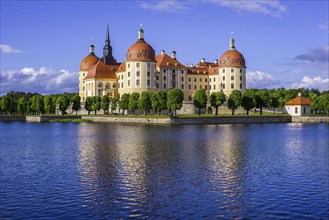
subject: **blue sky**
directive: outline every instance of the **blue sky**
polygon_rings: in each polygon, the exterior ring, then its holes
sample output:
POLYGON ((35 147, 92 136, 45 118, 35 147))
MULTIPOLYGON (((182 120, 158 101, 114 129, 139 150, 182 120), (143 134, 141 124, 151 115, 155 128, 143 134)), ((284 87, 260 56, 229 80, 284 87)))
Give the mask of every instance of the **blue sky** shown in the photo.
POLYGON ((196 64, 203 57, 212 62, 227 50, 230 33, 234 32, 236 47, 245 57, 247 65, 247 88, 275 88, 279 87, 292 88, 302 87, 329 90, 328 55, 329 51, 328 34, 329 6, 327 1, 258 1, 228 1, 220 0, 180 1, 170 0, 154 1, 125 1, 1 1, 1 30, 0 34, 1 66, 1 95, 11 90, 38 92, 45 94, 52 93, 73 92, 78 91, 78 74, 80 61, 88 55, 90 42, 93 38, 97 56, 101 56, 105 38, 106 25, 109 21, 111 43, 115 58, 120 62, 124 61, 127 50, 136 40, 140 22, 142 22, 146 40, 155 50, 157 55, 163 49, 170 53, 174 48, 177 52, 177 59, 183 63, 196 64))

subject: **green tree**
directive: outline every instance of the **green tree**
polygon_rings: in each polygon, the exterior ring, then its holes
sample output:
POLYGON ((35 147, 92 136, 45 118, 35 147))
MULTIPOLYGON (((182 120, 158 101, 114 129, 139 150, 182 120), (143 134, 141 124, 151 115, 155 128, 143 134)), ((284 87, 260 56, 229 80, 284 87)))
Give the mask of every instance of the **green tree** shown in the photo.
POLYGON ((327 113, 328 115, 329 111, 329 94, 323 94, 321 95, 317 98, 318 102, 319 109, 321 113, 327 113))
POLYGON ((168 94, 167 95, 167 105, 168 109, 170 109, 174 110, 174 115, 176 115, 176 111, 182 108, 182 104, 184 99, 184 94, 180 89, 176 88, 169 90, 168 94))
POLYGON ((76 110, 76 114, 77 116, 77 112, 81 109, 81 103, 80 101, 81 99, 79 95, 75 95, 70 98, 70 99, 72 103, 72 108, 75 112, 76 110))
POLYGON ((280 105, 279 98, 277 94, 275 93, 273 93, 269 95, 269 106, 273 108, 274 110, 274 115, 275 113, 276 107, 277 109, 280 105))
POLYGON ((129 98, 129 106, 128 104, 129 110, 130 110, 134 113, 132 114, 135 114, 135 110, 138 109, 138 100, 140 96, 139 93, 135 92, 131 94, 129 98))
POLYGON ((226 100, 226 97, 224 93, 222 92, 213 92, 210 96, 210 102, 211 106, 215 108, 216 110, 216 115, 218 115, 218 107, 222 105, 226 100))
POLYGON ((254 99, 253 98, 251 94, 247 92, 245 92, 242 96, 241 102, 241 106, 246 110, 247 115, 249 115, 249 111, 253 108, 255 107, 254 99))
POLYGON ((17 102, 17 110, 20 114, 24 115, 26 113, 27 109, 27 103, 25 99, 25 97, 20 97, 17 102))
POLYGON ((203 89, 199 89, 201 90, 197 90, 195 94, 194 93, 193 104, 196 105, 194 106, 198 108, 198 113, 200 117, 201 114, 201 109, 206 107, 207 102, 207 98, 206 91, 203 89))
POLYGON ((145 115, 147 115, 147 114, 152 107, 152 104, 151 99, 152 93, 147 91, 143 91, 140 96, 138 100, 138 105, 139 109, 143 110, 145 115))
POLYGON ((92 99, 93 103, 92 101, 92 111, 93 109, 95 116, 97 113, 97 111, 101 109, 101 97, 99 96, 94 96, 92 99))
POLYGON ((268 106, 269 96, 266 90, 260 90, 256 92, 254 99, 255 99, 255 103, 256 107, 260 109, 260 115, 262 115, 262 113, 263 107, 267 107, 268 106))
POLYGON ((47 114, 54 114, 55 112, 55 103, 52 96, 48 95, 49 96, 45 96, 44 99, 44 109, 47 114))
POLYGON ((31 107, 30 107, 34 113, 39 114, 41 114, 41 116, 44 112, 44 103, 43 96, 39 95, 36 95, 31 98, 31 107))
POLYGON ((111 101, 111 110, 112 114, 114 110, 115 113, 118 106, 118 100, 115 98, 114 97, 111 101))
POLYGON ((93 101, 93 97, 87 97, 86 100, 84 108, 88 111, 88 115, 90 115, 90 113, 92 110, 93 101))
POLYGON ((1 103, 1 108, 4 113, 9 113, 11 115, 13 112, 13 99, 9 96, 4 96, 3 98, 2 96, 1 103))
POLYGON ((109 107, 110 103, 110 100, 108 96, 106 95, 104 95, 101 100, 101 108, 104 112, 104 114, 108 114, 109 107))
POLYGON ((238 90, 233 90, 228 99, 228 108, 232 110, 232 115, 234 115, 235 108, 236 110, 240 105, 241 107, 241 102, 242 96, 241 92, 238 90))
POLYGON ((167 93, 164 91, 159 91, 155 93, 152 93, 151 101, 152 103, 152 109, 154 109, 157 113, 158 111, 158 115, 160 115, 162 110, 165 110, 167 107, 167 93))
POLYGON ((66 110, 67 110, 70 105, 70 100, 68 95, 62 95, 58 97, 57 100, 58 107, 62 115, 67 114, 66 110))
POLYGON ((119 102, 119 108, 123 110, 122 114, 123 113, 124 115, 124 111, 128 109, 129 108, 129 104, 130 94, 128 94, 124 93, 121 98, 119 102))

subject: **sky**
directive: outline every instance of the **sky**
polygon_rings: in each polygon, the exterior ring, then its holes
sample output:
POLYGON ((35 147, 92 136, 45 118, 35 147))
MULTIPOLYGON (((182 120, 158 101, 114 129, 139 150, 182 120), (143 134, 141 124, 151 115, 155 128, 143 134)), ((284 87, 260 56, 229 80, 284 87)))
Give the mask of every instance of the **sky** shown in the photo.
POLYGON ((262 0, 229 1, 225 0, 165 0, 153 1, 149 0, 103 1, 29 1, 1 0, 0 43, 1 66, 0 87, 0 96, 10 91, 36 92, 47 94, 78 91, 78 74, 80 61, 89 54, 89 46, 93 39, 96 55, 101 57, 105 39, 106 26, 109 22, 111 44, 114 56, 118 62, 123 62, 128 48, 136 42, 139 27, 141 22, 145 33, 145 39, 155 50, 157 55, 164 49, 169 55, 173 49, 177 52, 177 58, 181 63, 196 64, 203 58, 210 62, 218 59, 229 48, 229 39, 232 31, 235 41, 236 49, 245 56, 247 69, 247 88, 269 89, 283 87, 287 89, 303 87, 329 91, 329 28, 329 4, 327 0, 298 1, 262 0))

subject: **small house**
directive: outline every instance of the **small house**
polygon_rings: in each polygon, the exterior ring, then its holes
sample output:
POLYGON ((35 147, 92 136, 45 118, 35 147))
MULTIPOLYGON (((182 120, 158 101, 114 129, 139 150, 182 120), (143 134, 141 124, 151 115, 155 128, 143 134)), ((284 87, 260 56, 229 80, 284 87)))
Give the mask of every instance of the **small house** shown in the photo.
POLYGON ((302 116, 307 114, 311 114, 311 111, 310 106, 312 102, 309 100, 305 98, 299 93, 297 97, 285 103, 285 108, 286 112, 292 116, 302 116))

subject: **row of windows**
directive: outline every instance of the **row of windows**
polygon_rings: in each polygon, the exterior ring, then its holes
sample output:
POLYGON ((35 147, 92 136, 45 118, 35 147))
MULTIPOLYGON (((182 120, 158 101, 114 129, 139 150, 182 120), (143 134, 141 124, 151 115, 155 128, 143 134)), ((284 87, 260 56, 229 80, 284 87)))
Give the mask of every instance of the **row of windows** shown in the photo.
MULTIPOLYGON (((234 69, 230 69, 232 70, 229 72, 233 73, 234 71, 234 69)), ((223 69, 222 73, 225 73, 225 69, 223 69)), ((242 73, 242 69, 239 69, 240 73, 242 73)))
MULTIPOLYGON (((135 64, 138 69, 141 65, 140 63, 139 63, 137 63, 135 64)), ((152 66, 151 65, 150 63, 147 63, 147 67, 148 69, 152 66)), ((130 68, 130 63, 129 64, 128 62, 127 67, 130 68)))
MULTIPOLYGON (((176 73, 176 70, 175 69, 171 69, 171 73, 174 73, 172 74, 176 73)), ((167 73, 167 69, 163 69, 163 73, 167 73)), ((184 74, 184 70, 181 70, 181 72, 180 70, 181 74, 184 74)), ((179 71, 178 71, 178 72, 179 72, 179 71)))

